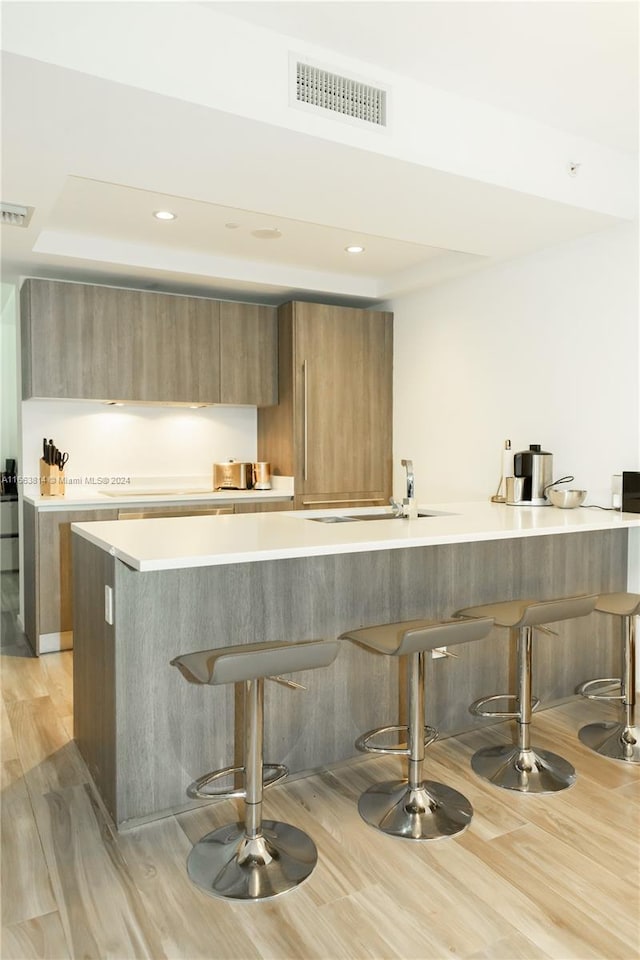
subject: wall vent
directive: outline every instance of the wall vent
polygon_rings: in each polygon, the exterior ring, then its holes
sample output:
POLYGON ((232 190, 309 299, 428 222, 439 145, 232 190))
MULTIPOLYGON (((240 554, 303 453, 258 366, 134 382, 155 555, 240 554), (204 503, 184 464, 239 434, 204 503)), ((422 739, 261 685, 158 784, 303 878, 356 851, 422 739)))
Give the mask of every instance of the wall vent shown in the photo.
POLYGON ((0 222, 5 225, 24 227, 28 226, 30 220, 33 212, 33 208, 11 203, 0 202, 0 222))
POLYGON ((297 62, 296 73, 296 101, 322 108, 342 115, 384 127, 386 123, 386 101, 387 95, 385 90, 354 80, 302 62, 297 62))

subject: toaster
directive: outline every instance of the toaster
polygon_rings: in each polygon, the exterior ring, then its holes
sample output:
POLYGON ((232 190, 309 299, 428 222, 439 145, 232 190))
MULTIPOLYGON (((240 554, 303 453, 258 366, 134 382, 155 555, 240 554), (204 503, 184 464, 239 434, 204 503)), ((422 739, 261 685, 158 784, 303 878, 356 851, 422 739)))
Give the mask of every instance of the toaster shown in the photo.
POLYGON ((225 462, 213 464, 213 490, 228 489, 233 489, 242 490, 251 488, 252 484, 252 464, 248 462, 242 462, 231 460, 225 462))

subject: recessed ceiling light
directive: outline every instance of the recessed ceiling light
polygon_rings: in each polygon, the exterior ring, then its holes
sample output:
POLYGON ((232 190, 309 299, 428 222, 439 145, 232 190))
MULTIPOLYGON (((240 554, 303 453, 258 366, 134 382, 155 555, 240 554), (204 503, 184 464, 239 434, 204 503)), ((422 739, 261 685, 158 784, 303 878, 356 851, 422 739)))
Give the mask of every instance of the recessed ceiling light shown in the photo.
POLYGON ((282 235, 280 230, 276 228, 263 228, 252 231, 252 236, 262 240, 268 240, 279 239, 282 235))
POLYGON ((165 221, 169 221, 174 220, 178 217, 176 214, 168 210, 158 210, 153 212, 153 216, 157 219, 165 221))
POLYGON ((225 222, 225 227, 230 230, 233 230, 238 229, 239 225, 237 222, 227 222, 226 224, 225 222))
POLYGON ((345 247, 345 251, 351 254, 358 254, 364 252, 365 247, 358 245, 350 245, 345 247))

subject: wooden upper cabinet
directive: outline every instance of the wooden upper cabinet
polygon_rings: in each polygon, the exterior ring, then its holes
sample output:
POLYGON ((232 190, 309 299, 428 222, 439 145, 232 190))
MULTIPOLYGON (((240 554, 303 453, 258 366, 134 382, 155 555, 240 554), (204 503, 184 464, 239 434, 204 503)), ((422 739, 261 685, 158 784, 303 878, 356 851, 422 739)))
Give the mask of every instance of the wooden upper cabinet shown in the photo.
POLYGON ((130 398, 149 402, 156 401, 219 403, 220 397, 219 303, 215 300, 159 294, 142 294, 153 299, 155 309, 143 312, 143 347, 137 389, 130 398))
POLYGON ((94 340, 94 330, 85 328, 82 320, 88 314, 87 295, 90 288, 76 284, 62 284, 45 281, 26 281, 21 289, 22 388, 24 397, 50 397, 59 398, 92 396, 91 390, 100 388, 96 368, 87 370, 87 351, 94 340))
POLYGON ((127 289, 34 279, 24 282, 21 292, 21 317, 23 398, 42 397, 177 403, 216 403, 256 405, 277 403, 277 337, 276 314, 274 308, 127 289))
POLYGON ((271 307, 242 303, 221 301, 220 309, 220 402, 227 404, 250 404, 258 406, 269 406, 278 403, 277 334, 277 310, 271 307))
POLYGON ((391 493, 392 422, 393 317, 391 313, 296 302, 284 305, 279 312, 279 369, 280 401, 278 407, 260 410, 258 416, 258 457, 271 462, 273 471, 294 475, 297 506, 319 506, 333 502, 368 503, 387 500, 391 493))

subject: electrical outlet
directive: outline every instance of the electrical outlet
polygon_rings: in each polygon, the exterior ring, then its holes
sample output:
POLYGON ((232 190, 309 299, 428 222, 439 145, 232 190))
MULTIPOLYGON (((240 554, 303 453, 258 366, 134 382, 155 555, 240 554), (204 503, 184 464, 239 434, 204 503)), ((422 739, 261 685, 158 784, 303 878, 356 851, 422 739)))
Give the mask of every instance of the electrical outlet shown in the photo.
POLYGON ((113 591, 112 586, 105 585, 104 591, 105 601, 105 620, 109 625, 113 625, 114 621, 113 591))

